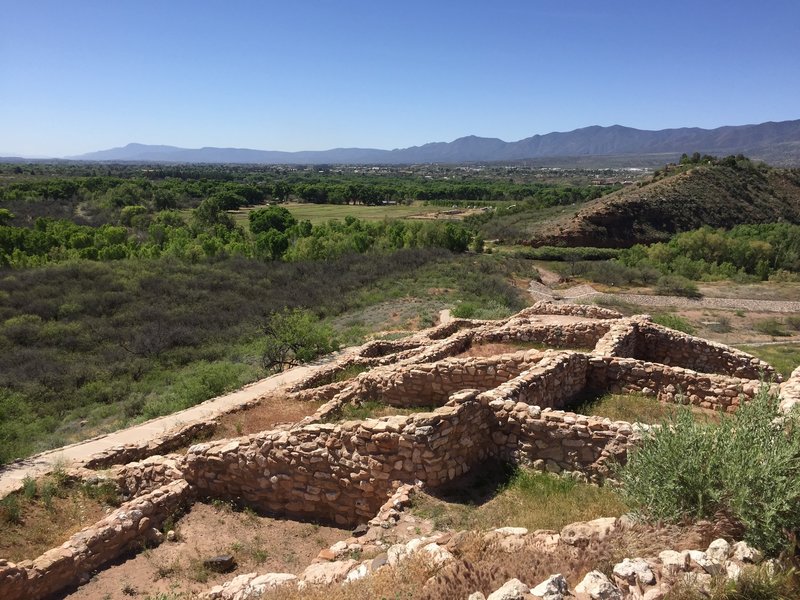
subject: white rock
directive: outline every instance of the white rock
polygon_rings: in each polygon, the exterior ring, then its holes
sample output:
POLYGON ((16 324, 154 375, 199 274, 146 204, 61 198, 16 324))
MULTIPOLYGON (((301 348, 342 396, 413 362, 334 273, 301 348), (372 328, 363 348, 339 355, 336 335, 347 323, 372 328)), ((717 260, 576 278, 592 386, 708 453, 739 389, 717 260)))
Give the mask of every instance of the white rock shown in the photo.
POLYGON ((339 541, 334 544, 330 547, 330 551, 333 553, 336 558, 338 558, 347 552, 348 548, 347 543, 343 541, 339 541))
POLYGON ((592 600, 621 600, 622 596, 620 591, 604 574, 599 571, 590 571, 584 578, 575 588, 575 592, 588 594, 592 600))
POLYGON ((315 585, 327 585, 342 581, 352 568, 356 565, 356 561, 351 559, 349 560, 311 564, 305 569, 301 577, 304 582, 315 585))
POLYGON ((298 579, 296 575, 288 573, 268 573, 255 578, 250 582, 249 586, 253 591, 253 598, 259 598, 267 591, 286 585, 295 583, 298 579))
POLYGON ((570 524, 563 528, 560 535, 563 542, 575 546, 582 547, 588 545, 591 540, 602 540, 615 530, 616 526, 616 518, 611 518, 601 518, 586 522, 579 522, 570 524))
POLYGON ((392 566, 396 566, 405 559, 408 554, 405 544, 395 544, 390 547, 387 551, 387 562, 392 566))
POLYGON ((633 584, 638 581, 641 585, 652 585, 655 581, 655 576, 646 560, 640 558, 632 559, 625 558, 622 562, 614 566, 613 570, 613 574, 631 584, 633 584))
POLYGON ((739 564, 732 561, 727 561, 725 564, 726 574, 729 580, 738 581, 742 571, 742 568, 739 564))
POLYGON ((528 529, 521 527, 503 527, 492 530, 495 532, 502 535, 507 536, 523 536, 528 534, 528 529))
POLYGON ((369 572, 369 561, 365 561, 349 572, 348 573, 345 578, 345 582, 351 582, 356 581, 365 577, 369 572))
POLYGON ((517 579, 511 579, 497 590, 490 594, 486 600, 523 600, 525 594, 529 592, 529 587, 517 579))
POLYGON ((691 560, 706 572, 714 576, 721 574, 724 570, 724 566, 720 563, 709 558, 705 552, 690 549, 689 554, 691 560))
POLYGON ((711 559, 724 564, 727 560, 729 558, 731 549, 730 544, 725 540, 720 538, 711 542, 705 554, 711 559))
POLYGON ((486 598, 483 593, 482 593, 478 591, 471 594, 470 595, 467 599, 468 600, 486 600, 486 598))
POLYGON ((427 553, 435 566, 440 567, 456 558, 445 548, 435 543, 430 543, 422 548, 422 551, 427 553))
POLYGON ((560 574, 550 575, 550 577, 529 591, 531 594, 544 600, 562 600, 564 596, 568 593, 568 584, 565 578, 560 574))
POLYGON ((732 550, 734 559, 743 562, 755 564, 760 562, 763 558, 763 554, 743 541, 739 541, 733 545, 732 550))
POLYGON ((678 552, 671 550, 666 550, 659 553, 659 558, 663 566, 664 571, 674 575, 680 572, 688 570, 690 557, 688 552, 678 552))

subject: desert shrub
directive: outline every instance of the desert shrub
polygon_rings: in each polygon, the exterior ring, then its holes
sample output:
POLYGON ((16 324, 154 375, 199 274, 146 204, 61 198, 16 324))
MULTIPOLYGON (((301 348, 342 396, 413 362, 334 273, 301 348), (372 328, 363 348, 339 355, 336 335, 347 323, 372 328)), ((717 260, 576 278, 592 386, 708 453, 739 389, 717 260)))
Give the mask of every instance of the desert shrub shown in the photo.
POLYGON ((645 518, 677 522, 687 518, 698 519, 711 517, 720 512, 728 515, 745 528, 744 539, 768 553, 775 554, 785 546, 790 535, 800 528, 800 434, 796 412, 782 420, 777 398, 763 386, 756 397, 732 415, 723 414, 717 423, 696 421, 687 407, 645 435, 641 446, 630 454, 627 465, 618 471, 624 498, 645 518))
POLYGON ((300 309, 285 309, 269 316, 264 327, 265 335, 265 347, 262 360, 264 367, 268 370, 281 369, 308 361, 338 348, 338 343, 330 326, 319 321, 314 314, 309 311, 300 309))
POLYGON ((696 285, 691 281, 685 277, 678 275, 664 275, 657 280, 656 287, 656 293, 660 295, 681 296, 689 298, 700 298, 701 295, 696 285))
POLYGON ((784 329, 784 323, 778 319, 774 318, 768 318, 756 322, 754 325, 755 330, 766 335, 777 337, 783 337, 791 335, 784 329))
POLYGON ((653 322, 688 334, 694 334, 695 328, 688 320, 676 315, 668 313, 663 313, 653 317, 653 322))

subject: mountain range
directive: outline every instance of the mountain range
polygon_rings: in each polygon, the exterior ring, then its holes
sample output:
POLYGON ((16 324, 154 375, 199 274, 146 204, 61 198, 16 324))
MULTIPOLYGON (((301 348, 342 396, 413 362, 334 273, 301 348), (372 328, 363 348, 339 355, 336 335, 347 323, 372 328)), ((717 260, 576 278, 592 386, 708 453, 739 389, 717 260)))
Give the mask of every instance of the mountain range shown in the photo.
POLYGON ((69 157, 68 160, 191 163, 319 164, 390 164, 512 162, 560 157, 615 156, 631 156, 658 155, 663 160, 682 153, 701 152, 720 156, 740 153, 777 165, 800 165, 800 120, 720 127, 715 129, 681 128, 650 131, 616 125, 608 127, 592 126, 569 131, 536 135, 514 142, 507 142, 500 139, 468 136, 449 142, 436 142, 401 149, 387 150, 364 148, 337 148, 328 150, 289 152, 235 148, 206 147, 197 149, 132 143, 122 147, 69 157))

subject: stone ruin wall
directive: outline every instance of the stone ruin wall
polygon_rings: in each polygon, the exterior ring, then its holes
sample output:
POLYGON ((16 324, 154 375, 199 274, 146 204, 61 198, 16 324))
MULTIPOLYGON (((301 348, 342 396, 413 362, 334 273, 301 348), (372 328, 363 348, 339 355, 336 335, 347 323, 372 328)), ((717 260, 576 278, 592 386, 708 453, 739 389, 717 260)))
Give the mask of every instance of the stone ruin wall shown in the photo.
MULTIPOLYGON (((325 375, 364 359, 373 365, 399 361, 399 365, 362 374, 389 402, 407 405, 427 396, 432 404, 450 401, 433 412, 333 424, 304 422, 289 431, 268 431, 242 438, 196 445, 181 459, 153 457, 117 468, 109 475, 131 500, 101 521, 72 537, 68 542, 34 560, 14 564, 0 559, 0 596, 4 599, 43 598, 85 580, 91 572, 144 540, 159 536, 154 528, 198 495, 239 500, 262 510, 288 516, 351 524, 372 519, 394 490, 419 481, 433 490, 493 456, 554 473, 565 473, 598 483, 612 476, 611 462, 624 462, 629 448, 638 441, 638 428, 632 424, 562 411, 583 389, 654 392, 661 401, 674 401, 677 389, 683 390, 691 402, 707 408, 735 410, 740 394, 751 398, 760 382, 753 380, 769 367, 746 354, 656 326, 643 318, 609 321, 617 317, 583 306, 584 315, 607 321, 550 327, 529 322, 533 314, 575 314, 573 309, 543 305, 492 327, 480 322, 452 323, 436 329, 435 335, 454 335, 436 342, 430 333, 419 336, 423 343, 376 346, 375 354, 398 352, 379 357, 356 357, 332 366, 325 375), (572 345, 585 346, 594 338, 594 353, 520 351, 511 363, 504 357, 448 360, 438 365, 424 364, 465 351, 473 342, 530 340, 529 333, 550 344, 557 332, 572 345), (711 375, 679 367, 688 364, 701 370, 719 370, 729 375, 711 375), (464 378, 461 369, 480 364, 474 379, 464 378), (667 360, 671 367, 647 361, 667 360), (422 386, 409 393, 406 387, 422 386)), ((98 467, 182 445, 198 431, 186 428, 146 447, 120 448, 95 459, 91 464, 98 467)), ((781 387, 783 405, 800 404, 800 368, 781 387)), ((339 394, 354 382, 349 381, 307 390, 302 394, 339 394)), ((313 379, 298 387, 312 388, 313 379)))
POLYGON ((433 363, 416 364, 402 367, 379 367, 356 377, 334 400, 343 403, 362 400, 375 399, 384 404, 397 407, 442 406, 447 402, 451 394, 464 389, 475 389, 483 391, 496 387, 521 374, 544 356, 543 352, 532 350, 489 357, 451 358, 433 363))
MULTIPOLYGON (((717 411, 734 412, 738 407, 743 397, 748 400, 754 398, 761 386, 761 381, 727 376, 702 373, 678 367, 672 367, 630 358, 620 358, 604 356, 591 356, 588 361, 587 388, 600 393, 607 391, 614 393, 642 393, 655 396, 659 401, 673 403, 687 403, 706 409, 717 411)), ((772 392, 778 392, 778 385, 772 385, 772 392)))
POLYGON ((88 580, 93 571, 116 558, 121 554, 148 539, 157 539, 160 534, 157 529, 163 522, 191 500, 192 490, 187 481, 179 480, 156 489, 122 506, 94 525, 74 535, 62 545, 46 552, 34 560, 26 560, 16 564, 0 559, 0 596, 5 600, 29 600, 48 597, 64 589, 88 580))
POLYGON ((605 321, 596 321, 571 324, 539 324, 533 323, 519 324, 513 327, 475 332, 471 344, 509 342, 515 341, 539 343, 554 348, 593 348, 609 329, 610 325, 605 321))
POLYGON ((433 489, 465 473, 491 456, 524 457, 525 462, 550 461, 561 470, 582 472, 586 478, 599 482, 609 471, 603 464, 608 456, 619 456, 619 427, 601 418, 586 418, 592 423, 593 435, 581 436, 588 425, 566 417, 554 419, 555 413, 527 403, 561 406, 585 386, 587 358, 580 353, 553 353, 528 372, 490 391, 467 390, 454 395, 449 403, 433 412, 333 424, 311 424, 286 432, 271 431, 234 440, 195 445, 188 452, 183 475, 196 487, 200 495, 237 499, 267 512, 350 525, 368 520, 398 485, 418 481, 433 489), (592 448, 583 452, 569 445, 576 441, 592 448), (559 452, 543 452, 556 442, 559 452))
POLYGON ((398 484, 418 480, 434 487, 467 471, 471 466, 487 457, 491 447, 489 411, 478 402, 468 399, 438 409, 434 412, 332 424, 312 424, 287 432, 272 431, 224 442, 197 445, 191 448, 186 458, 185 477, 197 487, 199 495, 236 499, 261 510, 304 519, 314 519, 346 525, 369 521, 398 484))
POLYGON ((620 319, 624 316, 617 311, 589 304, 588 305, 574 304, 558 304, 548 301, 539 301, 533 305, 524 309, 510 319, 521 318, 526 318, 535 315, 553 315, 570 316, 597 319, 620 319))
POLYGON ((635 358, 667 365, 685 368, 706 373, 718 373, 746 379, 774 378, 780 382, 780 376, 769 364, 743 352, 724 345, 669 329, 648 321, 639 321, 637 325, 638 333, 635 358))

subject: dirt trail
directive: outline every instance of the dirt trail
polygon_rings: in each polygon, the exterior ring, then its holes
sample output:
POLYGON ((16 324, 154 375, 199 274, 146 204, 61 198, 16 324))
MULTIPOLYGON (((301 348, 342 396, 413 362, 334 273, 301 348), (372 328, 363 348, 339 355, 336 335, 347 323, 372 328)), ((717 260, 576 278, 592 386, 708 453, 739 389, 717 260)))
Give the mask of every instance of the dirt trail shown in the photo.
POLYGON ((536 299, 570 302, 579 299, 591 298, 596 299, 611 299, 646 307, 675 307, 689 309, 722 309, 743 310, 757 312, 800 313, 800 302, 795 301, 734 298, 706 297, 694 299, 678 296, 666 296, 622 293, 614 294, 603 293, 596 290, 589 284, 583 284, 564 289, 554 290, 543 284, 536 281, 531 281, 529 287, 529 293, 536 299))
POLYGON ((113 432, 94 438, 38 454, 0 468, 0 498, 21 487, 23 479, 27 476, 37 478, 52 471, 54 464, 70 465, 84 461, 93 455, 120 445, 144 442, 155 438, 176 427, 226 413, 252 400, 274 392, 287 385, 295 383, 311 374, 318 365, 303 365, 253 383, 231 393, 210 399, 202 403, 176 413, 153 419, 142 424, 113 432))

